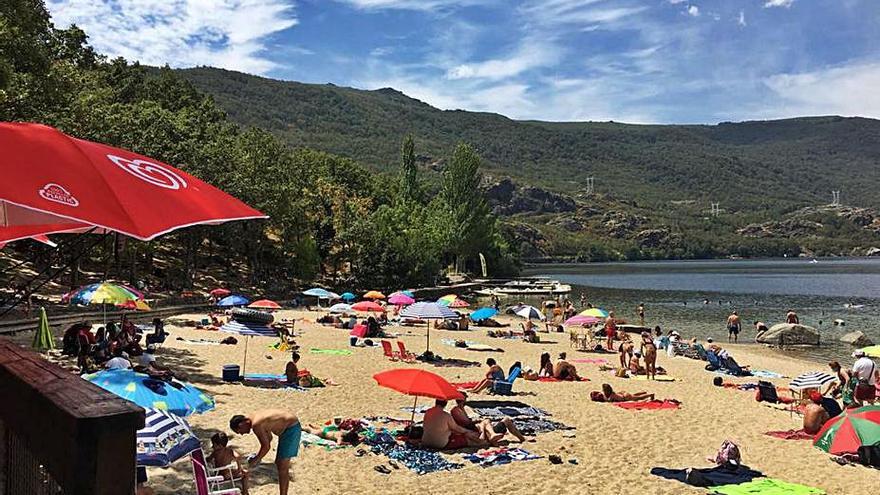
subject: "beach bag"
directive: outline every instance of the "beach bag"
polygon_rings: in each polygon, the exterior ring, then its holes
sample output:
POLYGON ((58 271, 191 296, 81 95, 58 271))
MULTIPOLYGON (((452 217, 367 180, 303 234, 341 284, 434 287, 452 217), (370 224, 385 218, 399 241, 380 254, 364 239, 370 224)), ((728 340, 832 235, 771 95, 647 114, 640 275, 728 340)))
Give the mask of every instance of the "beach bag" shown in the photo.
POLYGON ((880 445, 867 445, 863 446, 860 446, 857 451, 860 463, 866 466, 870 466, 880 468, 880 445))
POLYGON ((758 381, 758 387, 756 393, 756 401, 761 402, 778 403, 779 399, 776 388, 771 382, 765 381, 758 381))
POLYGON ((718 465, 724 465, 728 464, 737 465, 741 465, 741 456, 739 448, 735 443, 728 439, 723 442, 719 450, 713 458, 708 459, 718 465))

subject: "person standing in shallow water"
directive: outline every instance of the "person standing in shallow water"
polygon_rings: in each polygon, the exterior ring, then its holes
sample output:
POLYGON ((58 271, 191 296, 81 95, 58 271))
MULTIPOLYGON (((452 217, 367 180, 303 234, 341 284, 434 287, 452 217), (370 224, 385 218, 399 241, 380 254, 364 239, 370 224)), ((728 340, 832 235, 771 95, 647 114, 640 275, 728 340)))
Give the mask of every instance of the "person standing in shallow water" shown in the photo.
POLYGON ((640 303, 637 309, 637 313, 639 318, 640 324, 640 326, 644 326, 645 322, 645 308, 644 303, 640 303))
POLYGON ((731 342, 731 336, 733 342, 736 343, 738 339, 738 335, 741 330, 741 321, 738 315, 737 311, 733 311, 727 320, 728 338, 728 342, 731 342))

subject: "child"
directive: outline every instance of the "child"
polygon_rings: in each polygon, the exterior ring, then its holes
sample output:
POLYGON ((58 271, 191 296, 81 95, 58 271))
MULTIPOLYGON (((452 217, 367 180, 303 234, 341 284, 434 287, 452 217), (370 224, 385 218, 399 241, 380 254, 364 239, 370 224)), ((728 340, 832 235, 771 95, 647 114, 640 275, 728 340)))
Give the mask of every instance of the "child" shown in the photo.
POLYGON ((221 474, 225 480, 240 479, 241 483, 241 491, 243 495, 248 495, 248 472, 242 468, 239 455, 232 448, 227 446, 228 442, 228 436, 223 432, 218 432, 211 437, 212 451, 206 460, 216 467, 232 466, 232 469, 227 469, 217 474, 221 474))

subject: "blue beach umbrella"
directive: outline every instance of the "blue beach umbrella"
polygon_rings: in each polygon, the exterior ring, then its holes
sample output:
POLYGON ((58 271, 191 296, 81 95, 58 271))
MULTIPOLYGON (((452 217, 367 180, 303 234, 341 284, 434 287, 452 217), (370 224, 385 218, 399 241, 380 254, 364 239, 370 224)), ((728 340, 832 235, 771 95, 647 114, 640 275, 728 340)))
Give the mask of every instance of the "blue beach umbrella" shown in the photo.
POLYGON ((346 301, 352 301, 356 299, 356 295, 350 292, 345 292, 339 297, 342 299, 346 301))
POLYGON ((499 312, 495 309, 490 307, 484 307, 477 310, 470 314, 470 318, 474 321, 478 321, 487 319, 494 316, 499 312))
POLYGON ((156 409, 146 408, 145 427, 137 431, 136 457, 138 466, 166 467, 176 461, 201 447, 199 439, 194 435, 186 421, 182 418, 169 412, 156 409))
POLYGON ((135 372, 131 370, 107 370, 92 374, 83 375, 84 378, 102 388, 142 407, 167 411, 179 416, 186 416, 211 410, 215 407, 214 399, 190 384, 174 380, 170 382, 155 379, 145 374, 135 372))
POLYGON ((217 302, 217 306, 221 307, 225 307, 242 306, 248 304, 250 301, 243 296, 234 294, 235 295, 230 295, 222 299, 217 302))

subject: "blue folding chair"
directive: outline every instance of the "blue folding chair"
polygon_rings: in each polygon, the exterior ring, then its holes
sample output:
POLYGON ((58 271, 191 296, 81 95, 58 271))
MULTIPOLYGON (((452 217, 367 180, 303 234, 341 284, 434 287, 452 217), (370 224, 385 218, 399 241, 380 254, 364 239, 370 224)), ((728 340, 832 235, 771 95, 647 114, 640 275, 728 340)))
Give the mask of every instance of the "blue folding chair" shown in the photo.
POLYGON ((492 381, 491 393, 495 394, 502 395, 511 395, 513 383, 517 379, 521 372, 521 368, 518 367, 513 369, 513 370, 505 380, 492 381))

